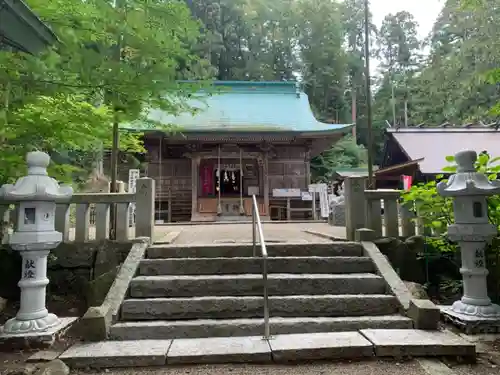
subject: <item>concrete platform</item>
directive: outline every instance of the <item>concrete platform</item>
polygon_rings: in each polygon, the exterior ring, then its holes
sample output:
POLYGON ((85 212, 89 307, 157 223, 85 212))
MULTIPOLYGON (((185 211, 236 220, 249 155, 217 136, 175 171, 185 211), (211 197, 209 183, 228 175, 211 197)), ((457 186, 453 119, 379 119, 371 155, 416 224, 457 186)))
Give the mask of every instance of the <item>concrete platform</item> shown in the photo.
POLYGON ((88 367, 100 368, 113 367, 128 367, 159 366, 167 364, 188 364, 268 362, 299 361, 325 359, 345 359, 377 357, 461 356, 466 357, 475 357, 476 353, 475 345, 450 332, 421 331, 409 329, 403 330, 374 330, 369 329, 356 332, 318 333, 278 335, 267 341, 258 336, 193 339, 112 341, 75 345, 58 357, 71 367, 77 368, 88 367))
POLYGON ((271 349, 267 340, 256 336, 248 337, 235 337, 213 338, 191 339, 175 339, 167 355, 167 364, 184 364, 233 363, 245 363, 256 362, 260 363, 271 362, 271 349))
POLYGON ((377 330, 367 329, 359 332, 373 344, 376 356, 380 357, 431 356, 460 356, 469 357, 477 355, 475 345, 448 331, 435 331, 409 330, 377 330))
POLYGON ((288 361, 319 360, 322 359, 346 359, 368 357, 373 356, 373 344, 357 332, 333 332, 331 333, 291 334, 274 336, 269 342, 272 352, 273 360, 277 362, 288 361))

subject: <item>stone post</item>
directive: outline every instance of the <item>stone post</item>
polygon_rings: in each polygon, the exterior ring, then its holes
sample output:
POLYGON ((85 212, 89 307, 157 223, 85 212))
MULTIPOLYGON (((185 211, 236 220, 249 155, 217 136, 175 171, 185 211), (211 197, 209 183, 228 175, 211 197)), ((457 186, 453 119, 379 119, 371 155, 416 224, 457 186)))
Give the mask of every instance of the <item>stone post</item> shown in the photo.
POLYGON ((455 223, 448 227, 448 236, 451 241, 457 242, 461 250, 462 266, 460 270, 463 277, 463 297, 458 301, 454 302, 451 308, 447 307, 442 310, 445 317, 463 327, 468 331, 488 329, 492 326, 500 329, 500 306, 491 303, 487 289, 487 279, 488 271, 486 267, 485 247, 498 233, 497 228, 489 223, 488 214, 487 196, 500 193, 500 181, 489 181, 486 175, 475 171, 477 155, 474 151, 461 151, 454 156, 458 165, 457 173, 451 176, 447 182, 440 182, 437 186, 438 194, 447 197, 454 197, 454 209, 455 223))
POLYGON ((366 177, 347 177, 344 182, 345 211, 346 229, 346 239, 350 241, 355 241, 355 234, 357 229, 364 228, 366 225, 366 204, 365 193, 366 177))
POLYGON ((154 230, 155 198, 155 181, 151 178, 137 178, 136 193, 136 222, 135 237, 148 237, 153 242, 154 230))
MULTIPOLYGON (((198 190, 200 177, 200 164, 201 160, 200 156, 196 155, 192 155, 191 160, 191 166, 192 200, 192 205, 191 212, 192 210, 191 216, 194 220, 198 212, 198 198, 199 194, 198 190)), ((169 205, 169 211, 171 208, 169 205)))
POLYGON ((15 185, 4 185, 0 190, 0 197, 8 201, 19 202, 18 219, 18 226, 8 241, 12 249, 20 252, 22 259, 22 275, 18 285, 20 289, 20 308, 16 316, 6 322, 3 328, 3 334, 23 334, 41 332, 58 325, 60 321, 56 315, 49 313, 46 307, 46 287, 49 283, 47 272, 47 258, 51 249, 57 247, 62 240, 62 233, 55 231, 55 219, 56 203, 68 202, 73 193, 73 189, 68 186, 59 186, 56 180, 48 176, 47 169, 50 162, 50 156, 42 152, 31 152, 27 154, 28 175, 19 179, 15 185))

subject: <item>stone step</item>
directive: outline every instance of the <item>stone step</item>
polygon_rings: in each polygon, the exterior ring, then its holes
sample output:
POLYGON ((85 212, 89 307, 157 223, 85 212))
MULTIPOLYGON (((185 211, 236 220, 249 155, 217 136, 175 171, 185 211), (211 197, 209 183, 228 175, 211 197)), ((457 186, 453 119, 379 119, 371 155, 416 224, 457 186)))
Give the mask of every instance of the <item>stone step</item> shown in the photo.
MULTIPOLYGON (((139 267, 139 275, 149 276, 158 275, 203 275, 226 274, 262 273, 262 259, 259 257, 231 257, 229 258, 182 258, 160 259, 143 259, 139 267)), ((370 273, 375 271, 372 260, 368 257, 354 256, 310 257, 298 257, 289 256, 285 257, 270 257, 268 260, 268 273, 287 273, 306 274, 327 273, 334 274, 363 273, 370 273)))
MULTIPOLYGON (((171 339, 179 337, 189 338, 252 336, 264 335, 264 321, 260 318, 255 319, 216 319, 169 321, 152 321, 120 322, 111 326, 110 333, 110 340, 136 340, 145 338, 152 339, 171 339)), ((338 317, 312 317, 290 318, 274 317, 270 318, 271 335, 281 334, 326 332, 353 331, 364 329, 411 329, 413 324, 411 319, 398 315, 378 316, 338 317)))
MULTIPOLYGON (((250 297, 239 297, 229 296, 219 297, 212 296, 208 297, 180 298, 162 298, 128 299, 123 302, 121 312, 122 320, 145 320, 214 319, 245 318, 254 318, 263 317, 263 298, 254 296, 250 297)), ((325 295, 303 296, 269 296, 270 315, 284 317, 318 316, 353 316, 390 315, 398 312, 399 304, 395 296, 385 295, 325 295)))
POLYGON ((475 358, 476 352, 474 345, 449 332, 409 330, 363 330, 359 332, 335 332, 276 335, 265 341, 261 336, 229 337, 163 340, 150 340, 110 341, 91 343, 77 343, 61 354, 59 358, 72 368, 99 368, 155 366, 182 364, 277 362, 365 358, 369 357, 436 356, 463 356, 471 359, 475 358))
MULTIPOLYGON (((171 276, 164 275, 160 276, 139 276, 133 279, 130 286, 130 297, 135 298, 160 297, 193 297, 216 296, 263 296, 263 283, 262 274, 243 274, 241 275, 219 275, 171 276)), ((268 295, 287 295, 364 294, 385 294, 386 286, 383 278, 374 274, 268 274, 268 295)))
MULTIPOLYGON (((162 258, 215 258, 238 257, 253 257, 253 248, 252 244, 245 244, 209 244, 205 245, 199 244, 159 245, 153 245, 148 248, 147 253, 147 258, 153 259, 162 258)), ((361 243, 341 241, 337 242, 299 243, 272 243, 266 244, 269 257, 279 256, 281 257, 288 256, 320 256, 324 257, 341 256, 363 256, 363 249, 361 243)), ((259 246, 257 250, 259 253, 259 246)))

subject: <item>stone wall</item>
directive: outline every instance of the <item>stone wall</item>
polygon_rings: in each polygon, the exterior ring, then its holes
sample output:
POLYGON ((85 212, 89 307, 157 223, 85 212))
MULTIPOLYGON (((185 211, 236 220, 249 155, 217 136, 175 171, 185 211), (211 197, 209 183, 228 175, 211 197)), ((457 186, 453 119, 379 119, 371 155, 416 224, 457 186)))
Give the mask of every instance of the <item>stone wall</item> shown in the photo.
POLYGON ((460 291, 442 289, 442 282, 447 283, 462 279, 459 272, 460 266, 460 252, 452 253, 440 253, 438 249, 434 249, 426 237, 420 236, 413 236, 403 240, 387 237, 376 239, 374 242, 380 250, 387 258, 402 279, 408 282, 416 283, 421 285, 425 285, 428 295, 443 304, 450 304, 461 297, 460 291))
MULTIPOLYGON (((48 265, 48 277, 50 281, 48 293, 62 296, 69 295, 79 296, 86 301, 88 306, 95 306, 101 303, 114 279, 118 269, 130 250, 132 244, 127 242, 102 241, 90 243, 64 243, 50 253, 48 265)), ((9 300, 19 299, 19 289, 17 285, 21 274, 21 260, 18 253, 5 246, 0 248, 0 296, 9 300)))
POLYGON ((374 240, 374 242, 382 253, 386 256, 393 267, 403 280, 422 284, 426 283, 425 266, 425 260, 420 257, 424 251, 424 238, 419 236, 415 236, 404 240, 402 240, 390 237, 384 237, 374 240))

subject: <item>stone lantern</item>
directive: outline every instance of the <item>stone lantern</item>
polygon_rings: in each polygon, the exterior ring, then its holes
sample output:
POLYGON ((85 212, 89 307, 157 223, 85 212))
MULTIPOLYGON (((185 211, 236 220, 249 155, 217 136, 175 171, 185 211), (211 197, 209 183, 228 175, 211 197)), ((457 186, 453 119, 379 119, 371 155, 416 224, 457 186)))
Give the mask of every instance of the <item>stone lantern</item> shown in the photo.
POLYGON ((491 303, 487 289, 487 279, 488 271, 486 267, 485 247, 497 234, 497 228, 488 222, 488 214, 487 197, 496 194, 500 194, 500 181, 489 181, 486 175, 475 171, 477 155, 474 151, 461 151, 454 156, 458 166, 457 173, 451 176, 447 182, 440 182, 437 186, 438 193, 445 197, 453 197, 453 203, 455 223, 448 227, 448 236, 451 241, 457 242, 460 247, 462 264, 460 271, 463 278, 463 297, 454 303, 451 308, 447 307, 442 310, 445 317, 464 328, 469 332, 500 327, 500 306, 491 303))
POLYGON ((54 225, 56 202, 67 202, 73 194, 72 188, 68 186, 59 186, 56 180, 48 176, 47 169, 50 162, 50 156, 42 152, 29 152, 26 158, 28 166, 28 175, 19 179, 14 185, 4 185, 0 190, 0 197, 7 201, 18 202, 18 219, 16 231, 9 237, 9 243, 12 249, 20 252, 22 259, 22 270, 21 279, 18 284, 21 296, 20 308, 15 318, 8 320, 3 327, 3 334, 21 334, 42 332, 58 325, 60 321, 56 315, 49 313, 46 307, 46 287, 49 281, 46 275, 47 271, 47 258, 51 249, 57 247, 62 240, 62 233, 55 231, 54 225))

